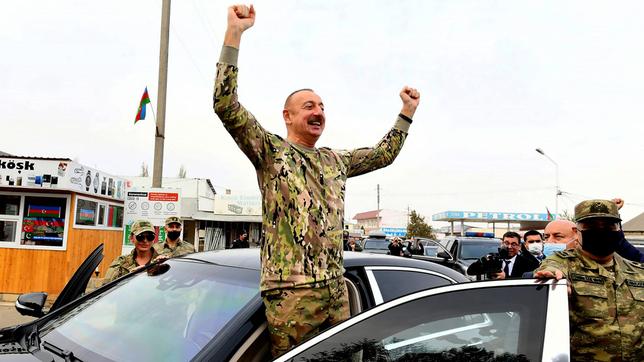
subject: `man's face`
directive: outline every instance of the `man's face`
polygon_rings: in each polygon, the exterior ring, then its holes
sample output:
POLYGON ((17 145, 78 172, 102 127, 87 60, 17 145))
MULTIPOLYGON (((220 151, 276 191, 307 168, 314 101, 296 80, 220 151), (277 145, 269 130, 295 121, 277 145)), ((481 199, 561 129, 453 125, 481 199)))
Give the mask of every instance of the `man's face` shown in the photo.
POLYGON ((542 242, 543 242, 540 236, 538 235, 530 235, 526 237, 525 241, 526 245, 525 245, 528 250, 530 250, 530 245, 535 244, 535 245, 539 245, 541 250, 543 250, 542 242))
POLYGON ((582 235, 582 231, 603 231, 607 230, 614 231, 620 231, 619 223, 613 220, 604 218, 591 218, 578 223, 577 226, 577 237, 582 245, 583 244, 582 235))
POLYGON ((246 240, 248 236, 245 232, 244 234, 241 235, 240 239, 242 240, 246 240))
POLYGON ((293 135, 295 139, 301 140, 314 145, 322 134, 325 126, 325 122, 324 105, 320 97, 312 91, 304 90, 291 96, 291 98, 288 102, 283 113, 289 135, 293 135))
POLYGON ((549 223, 546 227, 544 231, 544 238, 547 243, 566 243, 566 249, 574 248, 576 243, 577 237, 577 230, 576 226, 573 222, 566 220, 556 220, 549 223))
POLYGON ((175 231, 181 232, 182 228, 181 224, 177 223, 171 223, 165 226, 165 230, 166 234, 170 232, 175 231))
POLYGON ((511 258, 518 254, 521 245, 519 239, 518 239, 514 237, 505 237, 502 242, 505 247, 507 247, 509 257, 511 258))

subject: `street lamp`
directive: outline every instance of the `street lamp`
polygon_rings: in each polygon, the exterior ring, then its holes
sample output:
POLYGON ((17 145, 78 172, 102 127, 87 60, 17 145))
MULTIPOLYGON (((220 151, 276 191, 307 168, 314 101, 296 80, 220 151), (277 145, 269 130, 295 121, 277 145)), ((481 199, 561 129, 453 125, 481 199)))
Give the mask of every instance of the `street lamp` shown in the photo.
POLYGON ((536 152, 537 152, 545 157, 555 165, 556 182, 555 197, 555 218, 559 217, 558 216, 558 197, 561 193, 559 187, 559 168, 558 164, 541 149, 540 148, 536 148, 536 152))

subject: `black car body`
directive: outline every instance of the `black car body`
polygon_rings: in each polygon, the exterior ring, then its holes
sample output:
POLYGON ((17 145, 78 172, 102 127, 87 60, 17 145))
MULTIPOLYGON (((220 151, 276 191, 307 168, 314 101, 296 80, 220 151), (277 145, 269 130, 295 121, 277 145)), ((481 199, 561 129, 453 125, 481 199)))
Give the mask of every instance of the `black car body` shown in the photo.
MULTIPOLYGON (((143 271, 124 276, 30 323, 0 330, 0 360, 57 360, 114 361, 201 360, 215 361, 234 360, 269 360, 269 343, 263 303, 259 293, 259 249, 236 249, 193 254, 154 265, 143 271)), ((442 266, 422 261, 363 253, 345 252, 345 278, 349 290, 351 314, 355 315, 403 295, 430 288, 468 281, 462 275, 442 266)))

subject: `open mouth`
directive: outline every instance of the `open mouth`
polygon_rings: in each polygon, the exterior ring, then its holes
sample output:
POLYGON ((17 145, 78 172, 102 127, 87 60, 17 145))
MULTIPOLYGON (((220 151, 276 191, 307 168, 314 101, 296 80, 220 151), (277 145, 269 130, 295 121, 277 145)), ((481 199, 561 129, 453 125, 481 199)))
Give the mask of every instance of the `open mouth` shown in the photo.
POLYGON ((322 123, 322 121, 318 118, 311 118, 313 119, 309 119, 307 122, 309 125, 321 127, 322 123))

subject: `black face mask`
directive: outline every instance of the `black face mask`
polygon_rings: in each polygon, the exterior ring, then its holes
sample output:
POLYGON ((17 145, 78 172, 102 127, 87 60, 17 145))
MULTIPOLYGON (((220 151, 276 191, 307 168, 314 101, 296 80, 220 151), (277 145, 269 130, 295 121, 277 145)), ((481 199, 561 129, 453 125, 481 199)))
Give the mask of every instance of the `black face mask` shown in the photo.
POLYGON ((622 236, 620 231, 615 231, 599 229, 600 230, 587 230, 581 231, 582 239, 582 249, 598 257, 604 257, 614 253, 617 248, 622 236))
POLYGON ((181 232, 179 231, 169 231, 167 234, 168 239, 174 241, 178 239, 180 235, 181 232))

